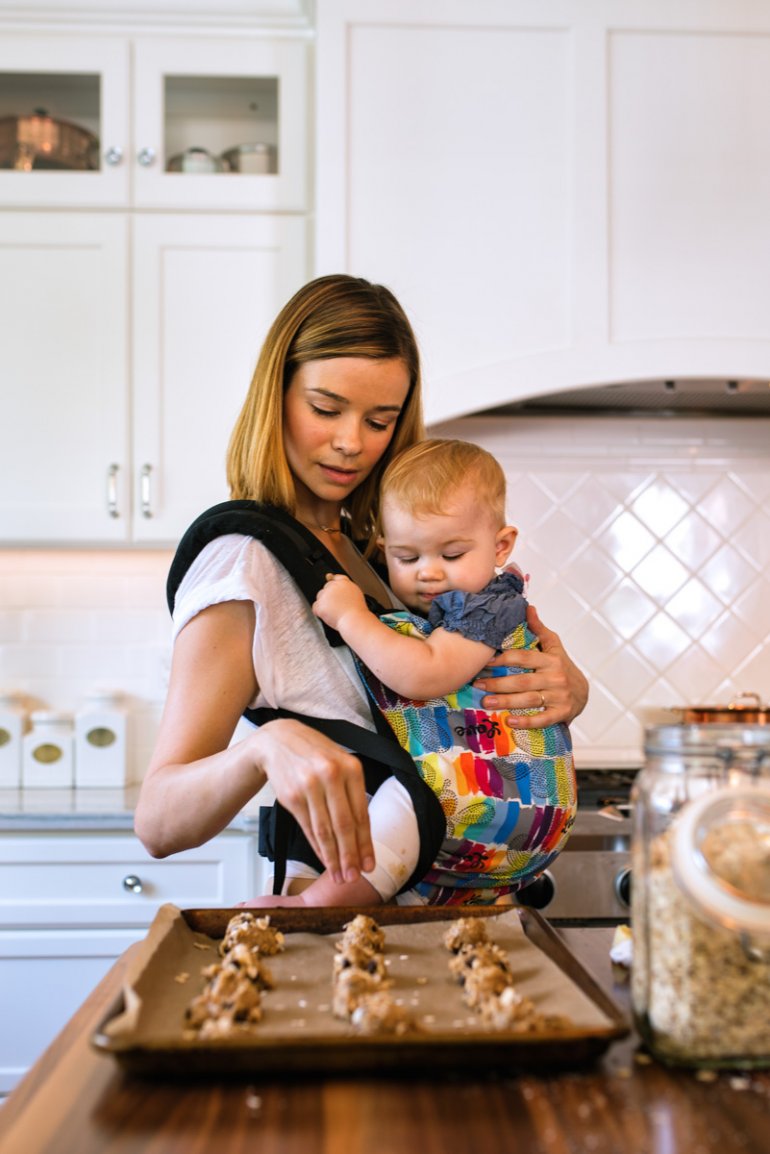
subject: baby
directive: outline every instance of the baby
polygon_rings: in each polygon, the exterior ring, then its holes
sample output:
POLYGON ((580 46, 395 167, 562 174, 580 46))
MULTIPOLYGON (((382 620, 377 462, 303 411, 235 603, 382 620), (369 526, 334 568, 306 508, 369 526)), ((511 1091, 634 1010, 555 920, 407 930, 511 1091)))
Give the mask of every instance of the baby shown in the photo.
MULTIPOLYGON (((391 590, 411 612, 391 612, 380 618, 370 611, 358 586, 342 575, 331 576, 312 607, 318 617, 339 632, 357 658, 359 671, 372 697, 441 804, 448 828, 437 859, 420 883, 397 900, 406 903, 451 904, 503 902, 540 874, 562 849, 575 817, 576 791, 569 733, 563 724, 542 729, 517 729, 513 711, 488 712, 480 706, 482 693, 470 684, 503 648, 535 648, 538 642, 527 626, 524 581, 516 567, 505 568, 518 532, 505 522, 505 477, 491 454, 471 443, 428 439, 406 451, 391 463, 383 478, 379 546, 384 552, 391 590)), ((365 905, 392 900, 416 866, 419 842, 416 817, 406 790, 393 778, 386 781, 370 801, 370 817, 377 867, 354 882, 337 883, 323 873, 299 895, 258 900, 252 904, 365 905)))

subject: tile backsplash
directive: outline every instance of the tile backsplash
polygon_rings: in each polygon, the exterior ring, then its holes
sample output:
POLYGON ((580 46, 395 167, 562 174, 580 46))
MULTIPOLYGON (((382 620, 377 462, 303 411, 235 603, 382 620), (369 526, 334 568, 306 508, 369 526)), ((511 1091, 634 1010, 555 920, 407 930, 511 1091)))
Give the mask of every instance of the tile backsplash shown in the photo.
MULTIPOLYGON (((529 595, 547 625, 556 631, 591 681, 590 705, 571 726, 579 765, 639 761, 644 723, 674 720, 665 710, 672 705, 726 702, 740 692, 753 691, 770 700, 770 419, 592 417, 484 417, 452 422, 430 430, 433 435, 473 438, 486 446, 503 462, 509 481, 508 517, 521 530, 514 557, 531 578, 529 595)), ((29 708, 74 709, 92 687, 116 688, 126 692, 134 721, 134 776, 142 777, 163 704, 170 654, 165 584, 170 551, 0 550, 0 686, 22 692, 29 708)))
POLYGON ((639 761, 645 724, 677 721, 670 706, 727 703, 740 693, 753 691, 770 700, 770 418, 591 416, 469 418, 433 428, 432 435, 465 437, 483 444, 502 461, 508 480, 508 515, 520 531, 514 557, 531 579, 528 595, 546 624, 560 634, 568 651, 590 678, 591 692, 588 708, 571 726, 578 765, 639 761))

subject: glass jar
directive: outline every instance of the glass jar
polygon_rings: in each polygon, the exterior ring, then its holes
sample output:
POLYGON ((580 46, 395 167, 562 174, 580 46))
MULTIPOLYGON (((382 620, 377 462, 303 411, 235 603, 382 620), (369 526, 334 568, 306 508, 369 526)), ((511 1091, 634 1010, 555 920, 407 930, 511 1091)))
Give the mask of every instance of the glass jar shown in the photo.
POLYGON ((664 1062, 690 1066, 753 1068, 770 1065, 770 727, 710 724, 655 727, 646 732, 644 768, 640 771, 633 789, 632 880, 631 910, 634 952, 631 982, 633 1011, 638 1030, 647 1047, 664 1062))

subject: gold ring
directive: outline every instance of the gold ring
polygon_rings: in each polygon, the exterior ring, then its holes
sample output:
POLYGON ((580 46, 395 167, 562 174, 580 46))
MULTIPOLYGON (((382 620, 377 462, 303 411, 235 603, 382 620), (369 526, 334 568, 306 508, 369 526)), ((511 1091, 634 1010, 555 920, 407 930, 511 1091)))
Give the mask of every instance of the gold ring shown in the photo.
POLYGON ((543 693, 541 691, 540 693, 540 698, 541 708, 544 709, 546 708, 546 701, 543 693))

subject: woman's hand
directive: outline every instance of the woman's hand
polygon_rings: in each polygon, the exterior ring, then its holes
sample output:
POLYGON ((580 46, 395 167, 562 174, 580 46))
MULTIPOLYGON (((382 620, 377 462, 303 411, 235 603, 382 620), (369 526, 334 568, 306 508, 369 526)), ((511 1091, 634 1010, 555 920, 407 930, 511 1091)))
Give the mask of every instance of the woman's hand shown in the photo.
POLYGON ((277 799, 298 821, 316 854, 337 883, 357 881, 360 871, 371 871, 375 865, 369 825, 368 806, 361 763, 356 757, 314 729, 294 720, 281 719, 266 724, 246 740, 252 745, 253 755, 270 782, 277 799))
POLYGON ((508 650, 494 658, 495 665, 531 669, 532 673, 517 673, 507 676, 477 679, 473 685, 487 692, 481 703, 486 709, 537 709, 537 713, 519 715, 516 725, 522 728, 541 728, 561 722, 569 723, 584 709, 588 699, 588 681, 565 651, 558 635, 544 626, 534 607, 529 605, 526 622, 539 639, 541 650, 508 650))

